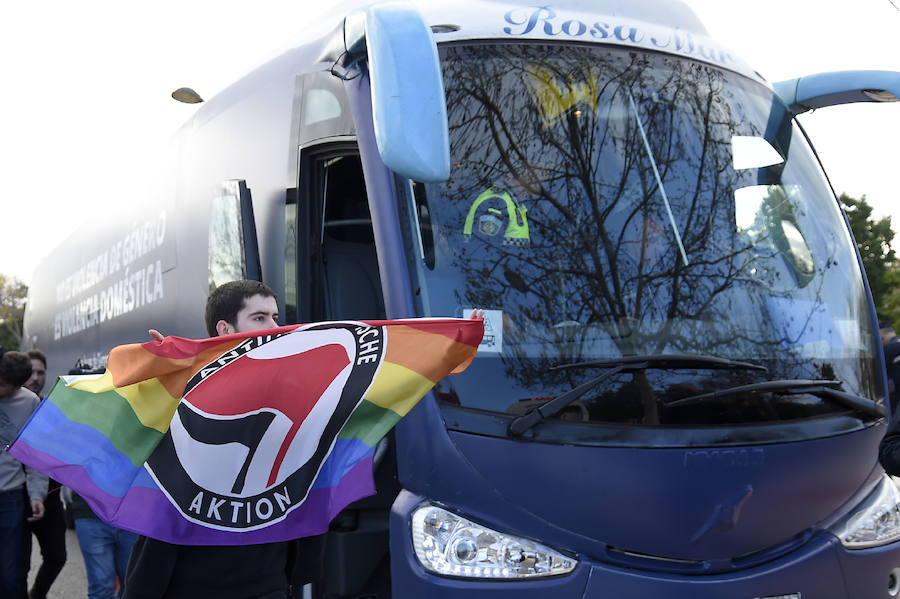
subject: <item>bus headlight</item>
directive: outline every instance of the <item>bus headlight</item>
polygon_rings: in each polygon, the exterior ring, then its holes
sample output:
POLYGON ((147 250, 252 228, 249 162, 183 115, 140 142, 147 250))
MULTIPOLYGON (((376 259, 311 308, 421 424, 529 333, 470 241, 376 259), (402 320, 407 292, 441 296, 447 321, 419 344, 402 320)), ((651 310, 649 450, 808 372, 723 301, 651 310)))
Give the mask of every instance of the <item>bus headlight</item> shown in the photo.
POLYGON ((430 504, 423 504, 412 513, 412 534, 414 550, 419 561, 425 569, 440 575, 467 578, 490 579, 518 579, 564 575, 574 570, 578 561, 529 539, 501 533, 430 504))
POLYGON ((847 549, 860 549, 888 544, 900 539, 900 493, 892 479, 885 475, 881 481, 867 498, 862 501, 852 513, 839 523, 831 528, 831 532, 837 536, 847 549))

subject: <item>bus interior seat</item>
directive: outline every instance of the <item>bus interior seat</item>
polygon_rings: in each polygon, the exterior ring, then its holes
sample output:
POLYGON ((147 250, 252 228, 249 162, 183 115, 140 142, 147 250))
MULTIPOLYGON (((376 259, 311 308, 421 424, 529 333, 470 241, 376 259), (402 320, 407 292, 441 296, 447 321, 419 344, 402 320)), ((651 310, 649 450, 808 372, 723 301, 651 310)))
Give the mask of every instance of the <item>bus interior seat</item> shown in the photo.
MULTIPOLYGON (((338 319, 385 319, 385 310, 374 239, 370 242, 346 239, 347 236, 333 235, 334 229, 345 228, 330 226, 326 222, 326 232, 323 242, 323 252, 325 279, 326 306, 330 317, 338 319)), ((349 226, 360 228, 358 224, 349 226)), ((368 233, 371 237, 371 225, 368 233)))

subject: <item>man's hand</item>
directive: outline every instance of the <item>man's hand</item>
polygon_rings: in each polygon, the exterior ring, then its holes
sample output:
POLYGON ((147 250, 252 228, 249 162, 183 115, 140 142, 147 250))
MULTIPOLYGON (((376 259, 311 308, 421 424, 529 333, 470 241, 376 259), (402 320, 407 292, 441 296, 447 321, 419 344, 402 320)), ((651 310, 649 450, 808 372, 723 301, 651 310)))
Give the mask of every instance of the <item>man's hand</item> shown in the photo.
POLYGON ((156 341, 163 341, 164 337, 158 330, 154 329, 149 329, 148 332, 151 338, 156 341))
POLYGON ((32 516, 28 517, 26 521, 33 522, 39 520, 43 517, 45 513, 45 509, 43 503, 40 499, 31 499, 31 504, 32 516))
POLYGON ((474 309, 473 309, 472 313, 468 316, 468 319, 484 319, 484 313, 482 309, 476 309, 478 308, 474 309))

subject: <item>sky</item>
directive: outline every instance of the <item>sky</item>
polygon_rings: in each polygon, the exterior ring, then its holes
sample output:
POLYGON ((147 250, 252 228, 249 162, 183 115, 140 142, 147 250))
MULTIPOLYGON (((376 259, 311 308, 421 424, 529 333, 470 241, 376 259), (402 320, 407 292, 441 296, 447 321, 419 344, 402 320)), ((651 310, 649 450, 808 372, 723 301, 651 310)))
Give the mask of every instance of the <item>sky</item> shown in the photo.
MULTIPOLYGON (((36 0, 0 4, 0 172, 2 179, 0 272, 29 283, 42 257, 84 223, 116 205, 142 201, 147 179, 157 173, 169 139, 196 108, 173 101, 169 93, 180 86, 190 86, 207 99, 249 70, 291 45, 315 13, 332 4, 307 0, 159 0, 149 3, 96 0, 36 0)), ((716 40, 737 54, 771 82, 829 70, 876 69, 900 71, 900 10, 888 0, 756 0, 688 0, 716 40)), ((900 104, 835 106, 802 116, 799 122, 806 128, 837 192, 867 197, 877 216, 891 216, 896 230, 900 230, 900 169, 897 164, 900 135, 900 104)), ((549 0, 522 5, 553 4, 549 0)))

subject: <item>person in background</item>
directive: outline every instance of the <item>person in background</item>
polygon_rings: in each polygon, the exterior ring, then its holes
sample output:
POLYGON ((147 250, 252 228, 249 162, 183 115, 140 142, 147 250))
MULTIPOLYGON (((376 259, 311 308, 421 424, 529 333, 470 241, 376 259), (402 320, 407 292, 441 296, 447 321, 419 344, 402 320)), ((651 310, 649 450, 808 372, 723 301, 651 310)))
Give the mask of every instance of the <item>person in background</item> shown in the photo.
POLYGON ((883 346, 884 359, 888 377, 889 396, 891 407, 891 419, 888 429, 879 446, 879 460, 882 466, 889 475, 900 476, 900 417, 896 405, 900 389, 900 339, 896 335, 891 322, 883 321, 878 324, 883 346))
MULTIPOLYGON (((24 466, 3 450, 0 454, 0 596, 4 599, 23 599, 26 595, 27 579, 25 565, 25 522, 39 520, 44 514, 43 502, 47 493, 47 476, 24 466)), ((22 427, 40 403, 37 396, 23 386, 31 375, 31 361, 23 352, 5 352, 0 359, 0 446, 4 447, 13 441, 22 427)))
MULTIPOLYGON (((32 543, 31 535, 38 539, 42 560, 29 594, 30 599, 45 599, 50 588, 64 566, 67 557, 65 535, 66 527, 64 510, 60 495, 61 484, 50 478, 44 507, 45 513, 43 518, 28 523, 29 532, 26 536, 24 565, 26 576, 30 567, 30 559, 32 543)), ((31 376, 23 386, 37 395, 38 399, 43 400, 42 392, 45 385, 47 363, 45 354, 39 350, 33 349, 26 354, 30 360, 32 369, 31 376)))
POLYGON ((94 513, 84 499, 76 493, 72 493, 72 502, 71 506, 77 535, 84 560, 88 585, 88 599, 113 599, 121 595, 122 585, 125 579, 126 570, 132 549, 137 539, 137 534, 114 527, 100 520, 94 513), (117 579, 119 583, 119 592, 117 593, 117 579))
POLYGON ((900 396, 900 338, 898 338, 891 323, 887 321, 883 321, 879 323, 879 330, 883 347, 884 357, 888 378, 890 403, 892 412, 896 412, 896 405, 897 401, 900 396))
POLYGON ((44 353, 37 349, 32 349, 25 353, 30 360, 32 368, 32 374, 26 382, 24 387, 30 390, 37 395, 39 399, 43 400, 44 396, 42 394, 46 379, 46 357, 44 353))

